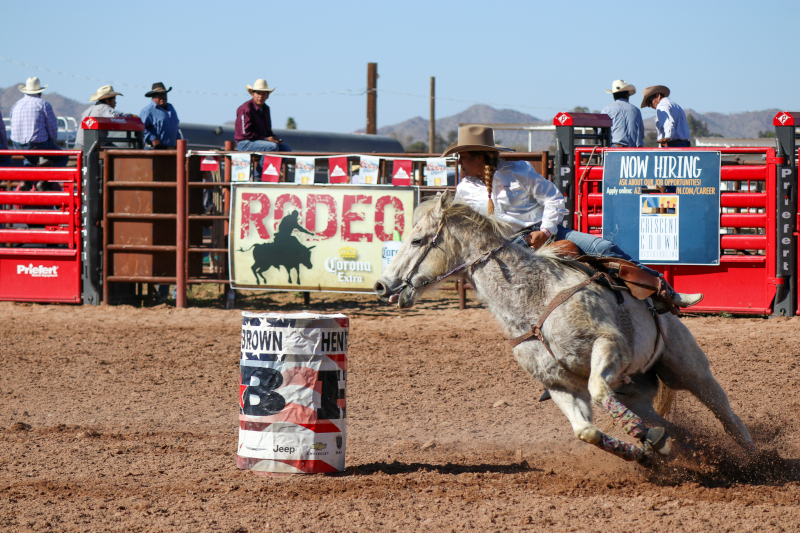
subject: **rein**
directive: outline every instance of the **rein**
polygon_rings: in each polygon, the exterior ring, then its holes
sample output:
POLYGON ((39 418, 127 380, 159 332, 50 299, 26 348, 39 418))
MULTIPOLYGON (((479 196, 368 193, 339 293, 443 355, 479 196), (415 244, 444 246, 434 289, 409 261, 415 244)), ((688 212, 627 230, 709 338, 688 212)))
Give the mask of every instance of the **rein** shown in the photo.
POLYGON ((411 282, 411 278, 416 272, 422 262, 427 256, 431 249, 435 248, 437 240, 444 228, 444 220, 442 220, 439 225, 436 233, 433 238, 406 277, 404 281, 404 285, 414 290, 439 282, 456 273, 467 268, 471 268, 486 260, 515 241, 521 236, 525 235, 537 229, 538 225, 532 225, 521 229, 514 233, 510 238, 505 240, 498 246, 493 249, 483 253, 479 257, 472 261, 468 261, 452 269, 446 273, 426 281, 416 286, 411 282))

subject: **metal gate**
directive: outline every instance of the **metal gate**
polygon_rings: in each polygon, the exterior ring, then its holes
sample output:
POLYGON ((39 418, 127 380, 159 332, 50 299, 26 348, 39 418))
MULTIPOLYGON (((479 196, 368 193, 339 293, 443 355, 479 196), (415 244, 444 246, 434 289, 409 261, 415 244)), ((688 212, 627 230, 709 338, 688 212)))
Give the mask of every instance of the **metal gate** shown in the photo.
POLYGON ((20 167, 0 168, 0 182, 6 182, 6 190, 0 190, 0 300, 48 302, 81 303, 81 250, 80 185, 81 151, 50 151, 10 150, 3 154, 49 157, 56 156, 76 156, 77 167, 56 168, 48 167, 20 167))
MULTIPOLYGON (((748 314, 770 314, 779 312, 776 303, 784 300, 783 290, 788 288, 788 278, 776 275, 777 241, 776 201, 777 197, 776 166, 782 162, 773 149, 765 148, 715 148, 729 161, 721 167, 721 182, 729 184, 720 195, 720 249, 720 264, 715 266, 679 265, 647 265, 660 272, 680 292, 705 294, 704 301, 690 309, 694 312, 726 312, 748 314), (755 159, 733 159, 736 155, 755 159)), ((576 205, 574 223, 577 230, 587 233, 602 234, 602 188, 603 172, 602 159, 605 152, 613 149, 598 147, 575 147, 576 205)), ((682 150, 690 151, 699 149, 687 148, 682 150)), ((793 312, 782 312, 791 316, 793 312)))

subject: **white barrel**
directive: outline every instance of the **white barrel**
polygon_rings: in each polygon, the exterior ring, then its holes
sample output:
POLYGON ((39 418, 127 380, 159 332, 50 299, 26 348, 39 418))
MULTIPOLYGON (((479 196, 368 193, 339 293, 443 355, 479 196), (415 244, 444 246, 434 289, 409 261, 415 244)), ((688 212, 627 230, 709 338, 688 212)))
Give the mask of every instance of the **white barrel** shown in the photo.
POLYGON ((265 474, 296 474, 341 472, 345 468, 346 416, 345 399, 349 319, 343 314, 324 315, 309 313, 259 313, 243 312, 239 390, 240 424, 237 457, 237 467, 265 474))
POLYGON ((382 254, 382 272, 385 271, 399 250, 402 245, 402 241, 387 241, 383 243, 382 254))

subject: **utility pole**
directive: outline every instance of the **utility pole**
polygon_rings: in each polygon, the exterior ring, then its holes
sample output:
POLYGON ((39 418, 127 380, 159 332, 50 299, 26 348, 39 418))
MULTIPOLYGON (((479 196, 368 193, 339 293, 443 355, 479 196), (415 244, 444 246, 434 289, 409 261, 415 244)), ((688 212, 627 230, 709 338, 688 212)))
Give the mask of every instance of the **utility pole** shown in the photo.
POLYGON ((434 154, 435 150, 435 77, 431 77, 430 82, 430 117, 429 140, 429 152, 434 154))
POLYGON ((368 63, 367 76, 367 117, 366 134, 377 134, 377 63, 368 63))

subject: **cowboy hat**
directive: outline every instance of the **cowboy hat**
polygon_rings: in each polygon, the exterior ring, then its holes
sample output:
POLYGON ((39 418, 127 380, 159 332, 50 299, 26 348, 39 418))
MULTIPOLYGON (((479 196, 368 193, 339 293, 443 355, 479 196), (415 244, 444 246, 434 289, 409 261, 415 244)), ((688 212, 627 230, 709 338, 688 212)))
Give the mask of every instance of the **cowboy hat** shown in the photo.
POLYGON ((27 79, 27 80, 25 85, 19 85, 18 88, 22 93, 27 94, 37 94, 41 93, 46 90, 48 86, 41 87, 40 81, 38 77, 31 77, 27 79))
POLYGON ((145 94, 145 97, 152 97, 158 94, 165 94, 171 91, 172 87, 167 90, 162 82, 157 82, 153 84, 151 90, 145 94))
POLYGON ((650 99, 656 94, 658 93, 668 97, 670 93, 670 89, 665 86, 659 85, 647 87, 645 90, 644 89, 642 102, 640 107, 643 108, 648 107, 650 99))
POLYGON ((623 80, 619 79, 620 80, 615 80, 612 84, 612 89, 610 90, 607 89, 605 92, 613 94, 616 93, 626 91, 628 92, 630 97, 636 93, 636 88, 632 85, 623 80))
POLYGON ((116 96, 122 96, 122 93, 115 92, 111 85, 105 85, 97 90, 91 97, 90 100, 91 102, 98 101, 116 96))
POLYGON ((269 89, 266 80, 262 79, 258 79, 254 82, 253 86, 247 85, 246 86, 247 91, 251 94, 255 91, 262 92, 272 93, 275 89, 269 89))
POLYGON ((449 146, 442 155, 442 157, 462 152, 471 151, 505 151, 509 152, 513 150, 495 144, 494 137, 494 133, 492 127, 477 125, 465 125, 459 127, 457 142, 449 146))

